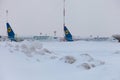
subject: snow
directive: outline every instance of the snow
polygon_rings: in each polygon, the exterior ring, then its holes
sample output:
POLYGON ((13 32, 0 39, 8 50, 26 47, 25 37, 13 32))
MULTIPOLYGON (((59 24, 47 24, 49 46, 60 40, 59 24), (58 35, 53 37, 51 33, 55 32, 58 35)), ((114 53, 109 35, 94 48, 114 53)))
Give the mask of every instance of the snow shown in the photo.
POLYGON ((49 42, 31 41, 15 42, 11 42, 5 41, 7 42, 1 42, 0 45, 0 80, 120 80, 120 45, 118 42, 104 41, 85 41, 65 42, 49 42))

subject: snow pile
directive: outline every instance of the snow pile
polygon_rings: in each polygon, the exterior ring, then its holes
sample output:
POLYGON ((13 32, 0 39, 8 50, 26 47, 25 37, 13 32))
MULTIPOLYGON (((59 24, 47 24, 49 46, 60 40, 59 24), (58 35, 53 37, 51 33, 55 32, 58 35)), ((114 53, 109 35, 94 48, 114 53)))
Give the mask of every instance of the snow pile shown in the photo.
POLYGON ((94 58, 88 54, 81 54, 79 57, 79 59, 81 62, 80 61, 78 67, 82 67, 81 66, 85 69, 90 69, 95 67, 98 66, 104 65, 106 63, 104 61, 98 60, 94 58))
POLYGON ((80 55, 76 57, 72 56, 65 56, 60 59, 60 60, 64 61, 64 62, 69 64, 73 64, 77 65, 78 68, 83 68, 87 70, 88 70, 95 67, 100 66, 105 64, 105 62, 100 60, 95 59, 88 54, 80 54, 80 55))
POLYGON ((72 56, 66 56, 60 59, 61 60, 62 60, 66 63, 72 64, 76 62, 76 58, 72 56))
POLYGON ((120 58, 120 44, 119 44, 116 42, 88 42, 84 41, 72 42, 44 42, 28 41, 24 41, 22 42, 1 42, 0 45, 0 80, 81 80, 79 79, 86 80, 120 80, 120 62, 119 64, 120 58))
POLYGON ((4 47, 5 47, 12 53, 23 53, 29 57, 32 57, 37 54, 41 55, 52 54, 52 52, 45 48, 43 48, 43 45, 39 42, 35 41, 31 42, 27 41, 24 41, 19 43, 17 42, 18 43, 14 42, 7 42, 4 47))
POLYGON ((120 53, 119 49, 118 51, 114 52, 114 54, 120 54, 120 53))
POLYGON ((44 48, 42 43, 38 41, 24 41, 22 42, 7 42, 4 44, 2 45, 6 48, 7 48, 10 53, 16 53, 16 54, 20 53, 20 54, 22 53, 26 55, 28 57, 32 57, 36 58, 36 62, 37 60, 38 62, 42 60, 43 61, 46 59, 56 59, 61 61, 65 63, 72 64, 78 68, 88 69, 86 70, 88 70, 93 68, 97 66, 101 66, 101 65, 105 64, 105 62, 100 60, 94 59, 91 55, 87 54, 84 54, 80 53, 79 55, 73 56, 74 55, 70 56, 69 54, 67 55, 61 55, 56 52, 56 53, 52 51, 48 50, 50 49, 44 48))

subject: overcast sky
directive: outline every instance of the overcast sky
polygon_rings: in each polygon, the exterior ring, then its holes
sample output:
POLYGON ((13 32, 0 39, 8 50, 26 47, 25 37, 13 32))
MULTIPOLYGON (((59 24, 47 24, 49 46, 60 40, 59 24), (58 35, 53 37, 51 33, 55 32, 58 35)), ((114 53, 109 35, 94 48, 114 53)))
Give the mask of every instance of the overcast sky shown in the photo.
MULTIPOLYGON (((6 19, 7 19, 6 16, 5 11, 8 10, 9 12, 9 16, 8 20, 16 34, 21 36, 26 35, 38 35, 41 33, 49 35, 53 35, 53 31, 57 30, 57 36, 63 36, 63 0, 0 0, 0 34, 2 35, 6 35, 6 25, 5 27, 6 19)), ((80 36, 87 36, 91 35, 96 36, 110 36, 114 34, 120 34, 120 0, 66 0, 66 25, 69 29, 73 35, 80 36)))

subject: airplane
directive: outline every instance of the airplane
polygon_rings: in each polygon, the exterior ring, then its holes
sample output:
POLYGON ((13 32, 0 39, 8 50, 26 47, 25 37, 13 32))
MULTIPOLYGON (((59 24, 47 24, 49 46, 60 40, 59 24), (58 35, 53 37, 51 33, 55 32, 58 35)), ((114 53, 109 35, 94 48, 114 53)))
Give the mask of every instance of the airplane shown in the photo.
POLYGON ((117 42, 120 42, 120 35, 118 34, 114 34, 116 35, 112 35, 113 38, 119 41, 117 42))
POLYGON ((64 26, 64 32, 65 36, 64 37, 66 41, 73 41, 72 35, 69 30, 68 30, 66 26, 64 26))
POLYGON ((9 40, 17 42, 24 41, 22 40, 24 39, 15 37, 15 34, 11 27, 9 23, 8 22, 6 23, 7 29, 8 39, 11 39, 9 40))

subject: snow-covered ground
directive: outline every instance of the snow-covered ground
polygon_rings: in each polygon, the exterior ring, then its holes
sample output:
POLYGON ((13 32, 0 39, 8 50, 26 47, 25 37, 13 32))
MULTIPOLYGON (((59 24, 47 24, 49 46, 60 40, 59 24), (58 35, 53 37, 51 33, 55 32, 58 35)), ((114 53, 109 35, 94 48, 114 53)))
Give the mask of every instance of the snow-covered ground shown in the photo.
POLYGON ((102 41, 86 41, 66 42, 45 42, 33 41, 13 42, 9 42, 5 41, 7 42, 0 42, 0 80, 120 80, 120 45, 118 42, 102 41))

